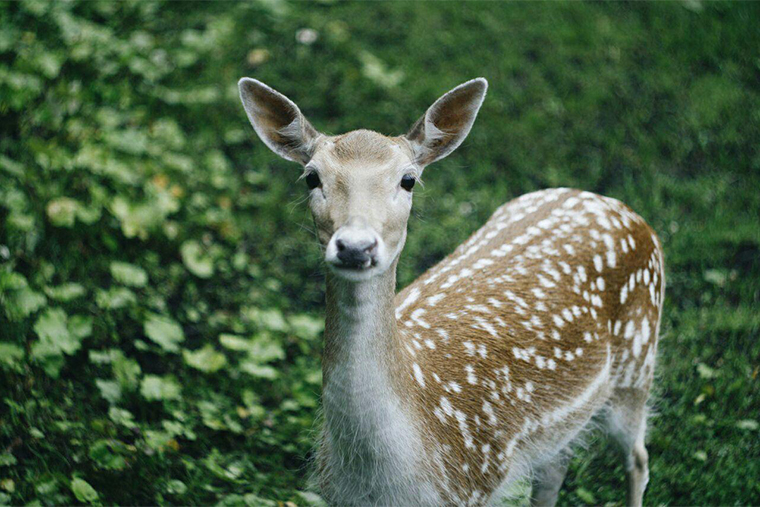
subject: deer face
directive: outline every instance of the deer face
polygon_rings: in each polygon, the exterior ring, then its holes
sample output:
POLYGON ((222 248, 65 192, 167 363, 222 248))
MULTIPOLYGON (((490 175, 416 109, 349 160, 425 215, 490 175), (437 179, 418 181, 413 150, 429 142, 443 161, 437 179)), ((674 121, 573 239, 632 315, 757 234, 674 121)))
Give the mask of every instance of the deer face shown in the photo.
POLYGON ((308 189, 310 206, 327 264, 336 275, 350 281, 359 282, 386 272, 396 261, 405 242, 407 223, 411 209, 413 189, 425 166, 448 155, 464 140, 470 129, 485 96, 487 83, 481 78, 462 84, 438 99, 404 136, 388 137, 368 130, 360 130, 337 136, 325 136, 312 127, 295 104, 278 92, 255 80, 243 77, 239 83, 242 102, 254 129, 267 146, 282 157, 301 164, 304 168, 302 176, 308 189))
POLYGON ((310 205, 320 242, 324 248, 326 261, 331 270, 343 278, 359 281, 386 271, 397 257, 405 242, 407 221, 411 210, 413 184, 421 171, 414 161, 410 145, 401 138, 392 139, 370 131, 356 131, 322 140, 305 168, 304 175, 310 194, 310 205))

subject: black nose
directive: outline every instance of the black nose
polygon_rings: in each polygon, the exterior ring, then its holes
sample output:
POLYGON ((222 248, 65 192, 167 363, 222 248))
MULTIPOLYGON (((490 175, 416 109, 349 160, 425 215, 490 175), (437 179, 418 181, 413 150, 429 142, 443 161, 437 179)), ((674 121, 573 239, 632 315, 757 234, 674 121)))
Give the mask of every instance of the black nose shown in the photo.
POLYGON ((349 244, 338 238, 336 245, 338 251, 337 256, 341 263, 342 267, 353 268, 359 268, 368 267, 376 253, 378 243, 376 239, 369 241, 361 242, 354 244, 349 244))

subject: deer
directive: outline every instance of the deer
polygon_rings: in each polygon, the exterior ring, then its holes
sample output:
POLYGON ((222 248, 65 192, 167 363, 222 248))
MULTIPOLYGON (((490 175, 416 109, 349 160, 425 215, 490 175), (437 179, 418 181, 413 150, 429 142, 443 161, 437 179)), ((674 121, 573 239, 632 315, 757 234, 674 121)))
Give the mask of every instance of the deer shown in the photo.
POLYGON ((640 506, 649 477, 645 435, 665 285, 662 245, 652 228, 623 202, 586 191, 564 188, 545 189, 523 195, 500 206, 486 223, 448 256, 396 294, 396 270, 406 238, 415 185, 426 167, 452 153, 468 135, 487 93, 488 83, 483 77, 467 81, 439 97, 405 135, 390 137, 366 129, 333 136, 318 132, 289 98, 256 79, 241 78, 238 86, 244 109, 258 137, 277 155, 302 166, 318 242, 324 254, 326 277, 322 399, 323 425, 314 460, 315 482, 326 502, 336 505, 484 505, 500 500, 518 480, 532 481, 531 504, 555 505, 576 442, 593 426, 603 426, 620 447, 627 476, 627 504, 640 506))

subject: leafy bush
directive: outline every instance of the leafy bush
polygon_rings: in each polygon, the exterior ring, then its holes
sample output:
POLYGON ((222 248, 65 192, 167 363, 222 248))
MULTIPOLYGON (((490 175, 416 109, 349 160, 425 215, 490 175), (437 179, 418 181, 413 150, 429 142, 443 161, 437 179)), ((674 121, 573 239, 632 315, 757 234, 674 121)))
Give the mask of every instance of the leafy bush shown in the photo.
MULTIPOLYGON (((621 198, 649 220, 665 243, 669 286, 660 361, 659 402, 651 433, 652 479, 647 501, 669 503, 756 503, 760 495, 760 441, 757 437, 760 279, 760 150, 758 6, 692 2, 662 5, 532 4, 303 4, 264 0, 251 3, 56 2, 28 1, 0 5, 0 503, 265 504, 271 500, 319 503, 313 494, 303 493, 321 381, 319 363, 323 294, 319 248, 314 247, 297 169, 271 155, 254 137, 237 98, 237 78, 251 74, 293 97, 317 127, 331 134, 364 126, 393 134, 405 131, 437 96, 462 81, 482 74, 492 82, 489 95, 470 138, 455 155, 426 171, 427 188, 416 192, 415 215, 398 275, 405 286, 474 231, 498 205, 516 195, 547 186, 575 186, 621 198)), ((623 472, 613 455, 583 451, 571 468, 562 502, 620 502, 623 472)))

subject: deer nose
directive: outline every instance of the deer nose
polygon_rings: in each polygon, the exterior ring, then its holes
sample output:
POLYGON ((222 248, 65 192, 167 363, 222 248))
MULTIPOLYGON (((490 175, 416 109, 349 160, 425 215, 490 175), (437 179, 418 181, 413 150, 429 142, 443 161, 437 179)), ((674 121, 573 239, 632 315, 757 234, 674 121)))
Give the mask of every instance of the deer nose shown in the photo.
POLYGON ((336 238, 337 257, 341 263, 341 267, 352 268, 365 268, 370 266, 374 260, 378 249, 378 242, 376 238, 372 237, 356 239, 350 241, 345 238, 336 238))

